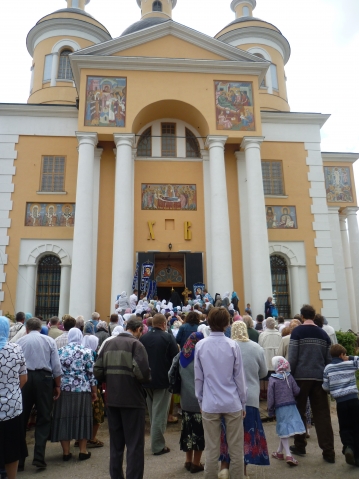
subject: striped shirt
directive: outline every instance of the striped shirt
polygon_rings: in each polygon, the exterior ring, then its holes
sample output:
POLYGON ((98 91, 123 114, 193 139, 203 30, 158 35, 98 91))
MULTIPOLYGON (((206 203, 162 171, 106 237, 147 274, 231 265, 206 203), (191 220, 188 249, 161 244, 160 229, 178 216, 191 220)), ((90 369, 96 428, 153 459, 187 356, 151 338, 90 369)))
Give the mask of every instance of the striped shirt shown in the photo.
POLYGON ((322 386, 325 391, 329 392, 335 398, 337 402, 341 402, 352 399, 358 398, 358 389, 356 383, 356 378, 355 374, 359 367, 359 356, 350 356, 349 361, 344 361, 339 358, 333 358, 332 363, 326 366, 324 370, 323 384, 322 386))

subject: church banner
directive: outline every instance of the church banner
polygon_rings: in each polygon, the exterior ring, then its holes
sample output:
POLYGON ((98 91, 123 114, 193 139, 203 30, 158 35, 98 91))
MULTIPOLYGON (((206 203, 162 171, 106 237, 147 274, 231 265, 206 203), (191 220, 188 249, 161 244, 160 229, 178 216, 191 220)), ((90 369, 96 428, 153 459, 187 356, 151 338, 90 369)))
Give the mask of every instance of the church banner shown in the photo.
POLYGON ((141 269, 141 283, 140 288, 141 292, 147 292, 148 290, 150 278, 152 274, 154 266, 154 263, 150 262, 151 261, 147 261, 142 264, 141 269))
POLYGON ((243 82, 215 81, 215 94, 216 114, 217 130, 248 131, 255 131, 254 103, 253 100, 253 87, 251 82, 243 82))
POLYGON ((296 208, 295 206, 266 206, 266 213, 267 229, 297 229, 298 227, 297 223, 296 208))
POLYGON ((185 210, 193 211, 197 210, 197 194, 196 185, 190 184, 185 185, 183 184, 141 184, 141 198, 142 210, 185 210))
POLYGON ((111 126, 118 127, 125 127, 126 115, 126 95, 127 79, 124 77, 101 77, 87 76, 85 120, 85 126, 92 126, 107 127, 111 126))
POLYGON ((26 203, 26 211, 25 226, 40 227, 73 227, 75 220, 75 203, 62 203, 58 204, 54 203, 26 203))

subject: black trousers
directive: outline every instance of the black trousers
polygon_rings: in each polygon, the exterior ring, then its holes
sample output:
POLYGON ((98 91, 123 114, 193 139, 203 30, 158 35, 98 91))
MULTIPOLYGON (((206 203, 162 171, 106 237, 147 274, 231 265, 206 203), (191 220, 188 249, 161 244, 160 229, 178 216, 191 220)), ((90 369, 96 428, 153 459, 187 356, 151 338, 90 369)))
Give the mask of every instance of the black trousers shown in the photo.
MULTIPOLYGON (((34 460, 45 461, 45 455, 46 443, 49 437, 51 428, 51 417, 53 405, 53 389, 54 383, 52 373, 42 370, 28 371, 28 380, 22 389, 24 429, 25 433, 32 406, 35 405, 37 412, 37 416, 35 432, 34 460)), ((26 457, 19 461, 23 463, 26 457)))
POLYGON ((125 446, 127 447, 126 464, 127 462, 126 475, 126 479, 143 479, 144 471, 144 456, 145 434, 145 409, 133 408, 129 408, 107 407, 107 412, 110 437, 110 475, 111 479, 124 479, 123 468, 123 459, 125 446))
POLYGON ((340 434, 341 439, 343 446, 343 455, 346 447, 350 447, 353 451, 357 459, 359 459, 359 399, 353 399, 337 403, 337 412, 339 424, 340 434))
MULTIPOLYGON (((296 399, 298 409, 304 424, 306 424, 306 412, 307 400, 309 396, 314 419, 315 427, 317 433, 318 443, 324 457, 331 458, 335 457, 334 444, 334 436, 332 427, 327 393, 323 390, 321 381, 311 380, 298 380, 297 383, 300 388, 300 392, 296 399)), ((306 434, 301 435, 295 435, 294 444, 298 449, 305 450, 307 443, 306 438, 306 434)))

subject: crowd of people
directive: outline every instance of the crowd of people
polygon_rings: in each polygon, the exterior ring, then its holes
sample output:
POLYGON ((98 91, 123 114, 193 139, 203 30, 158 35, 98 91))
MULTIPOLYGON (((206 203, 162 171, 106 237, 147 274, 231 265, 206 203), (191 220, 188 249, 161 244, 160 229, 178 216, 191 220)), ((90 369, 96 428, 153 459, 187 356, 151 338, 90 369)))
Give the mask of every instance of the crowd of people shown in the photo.
POLYGON ((54 317, 45 322, 29 313, 18 312, 13 325, 7 317, 0 316, 0 469, 6 470, 7 479, 16 479, 18 471, 24 470, 27 455, 26 434, 30 418, 36 415, 35 438, 32 465, 39 469, 46 468, 45 454, 47 440, 61 444, 62 461, 70 462, 77 447, 79 462, 91 459, 90 449, 105 446, 96 436, 107 413, 110 441, 110 479, 140 479, 144 478, 145 416, 147 407, 150 424, 150 446, 153 455, 160 456, 171 452, 165 437, 168 422, 177 422, 173 407, 176 402, 182 419, 179 448, 184 454, 184 468, 191 473, 203 472, 206 479, 248 478, 247 465, 269 466, 271 459, 285 462, 290 468, 298 465, 297 457, 305 457, 312 417, 323 458, 328 463, 336 462, 328 392, 336 401, 343 452, 347 464, 359 467, 359 402, 355 374, 359 367, 359 357, 347 357, 345 348, 338 344, 334 329, 309 305, 303 305, 300 313, 290 320, 269 314, 276 310, 270 297, 265 303, 263 313, 252 319, 250 303, 246 308, 244 317, 240 314, 237 294, 227 292, 214 298, 205 289, 202 294, 183 305, 180 296, 174 290, 169 301, 139 297, 136 290, 130 297, 124 292, 119 295, 109 322, 103 321, 96 311, 87 322, 82 316, 76 318, 66 315, 61 319, 54 317), (260 401, 267 401, 268 416, 275 417, 279 444, 276 451, 269 452, 260 412, 260 401), (122 471, 125 447, 126 451, 126 477, 122 471))

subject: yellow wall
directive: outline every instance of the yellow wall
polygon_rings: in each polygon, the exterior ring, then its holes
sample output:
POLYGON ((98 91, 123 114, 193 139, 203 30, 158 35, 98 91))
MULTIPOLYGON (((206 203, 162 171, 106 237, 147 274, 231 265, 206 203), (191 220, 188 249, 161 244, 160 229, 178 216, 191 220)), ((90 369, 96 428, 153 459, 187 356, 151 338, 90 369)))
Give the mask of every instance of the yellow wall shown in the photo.
MULTIPOLYGON (((17 270, 14 266, 19 265, 20 240, 28 238, 49 240, 54 239, 73 239, 73 227, 33 227, 25 226, 26 202, 45 203, 76 203, 76 188, 78 155, 77 150, 77 138, 20 136, 17 146, 16 174, 13 178, 14 187, 13 202, 13 208, 10 212, 11 226, 8 231, 10 242, 6 252, 9 256, 10 261, 5 267, 7 285, 11 293, 11 297, 15 300, 16 296, 17 270), (40 188, 41 164, 43 155, 62 155, 66 157, 66 166, 65 189, 69 194, 63 195, 40 195, 36 193, 40 188)), ((3 307, 3 311, 13 311, 10 295, 6 293, 3 307)))
POLYGON ((354 178, 353 163, 351 162, 337 162, 339 163, 331 162, 325 162, 324 160, 323 165, 325 167, 348 167, 350 172, 351 185, 353 197, 353 202, 328 202, 328 206, 336 206, 339 208, 343 209, 347 207, 350 207, 357 206, 357 199, 355 183, 354 178))
POLYGON ((278 230, 272 229, 268 230, 269 241, 304 241, 305 247, 309 295, 311 304, 319 311, 322 306, 322 302, 319 298, 320 285, 318 279, 319 268, 316 264, 317 251, 314 245, 315 233, 312 226, 314 220, 314 216, 311 212, 311 207, 312 201, 309 195, 310 181, 309 183, 307 174, 310 168, 306 165, 306 159, 307 153, 302 143, 293 143, 263 142, 261 152, 262 160, 282 160, 285 193, 289 198, 274 198, 266 197, 266 205, 281 206, 296 206, 298 229, 290 230, 278 230))
POLYGON ((257 78, 243 75, 206 74, 164 72, 145 72, 145 78, 142 71, 103 70, 82 70, 81 78, 80 97, 79 131, 87 131, 98 132, 100 139, 111 140, 113 133, 139 132, 134 127, 134 123, 139 114, 149 105, 154 104, 152 113, 154 117, 159 114, 156 103, 164 100, 173 101, 172 118, 181 118, 193 125, 197 129, 198 125, 194 124, 191 117, 183 118, 177 115, 178 105, 195 109, 207 124, 207 131, 199 130, 202 135, 213 134, 229 135, 229 142, 238 143, 238 139, 244 136, 256 136, 261 135, 261 124, 257 78), (86 82, 87 75, 127 77, 127 111, 126 124, 125 128, 101 127, 84 127, 85 114, 86 82), (216 129, 215 110, 214 80, 243 81, 253 81, 254 106, 256 126, 257 130, 253 132, 241 131, 225 131, 216 129), (144 77, 146 84, 144 89, 144 77))
POLYGON ((184 40, 169 35, 122 51, 115 54, 115 56, 135 56, 144 57, 167 58, 184 58, 199 59, 222 60, 226 60, 221 56, 216 54, 208 50, 197 46, 184 40))

